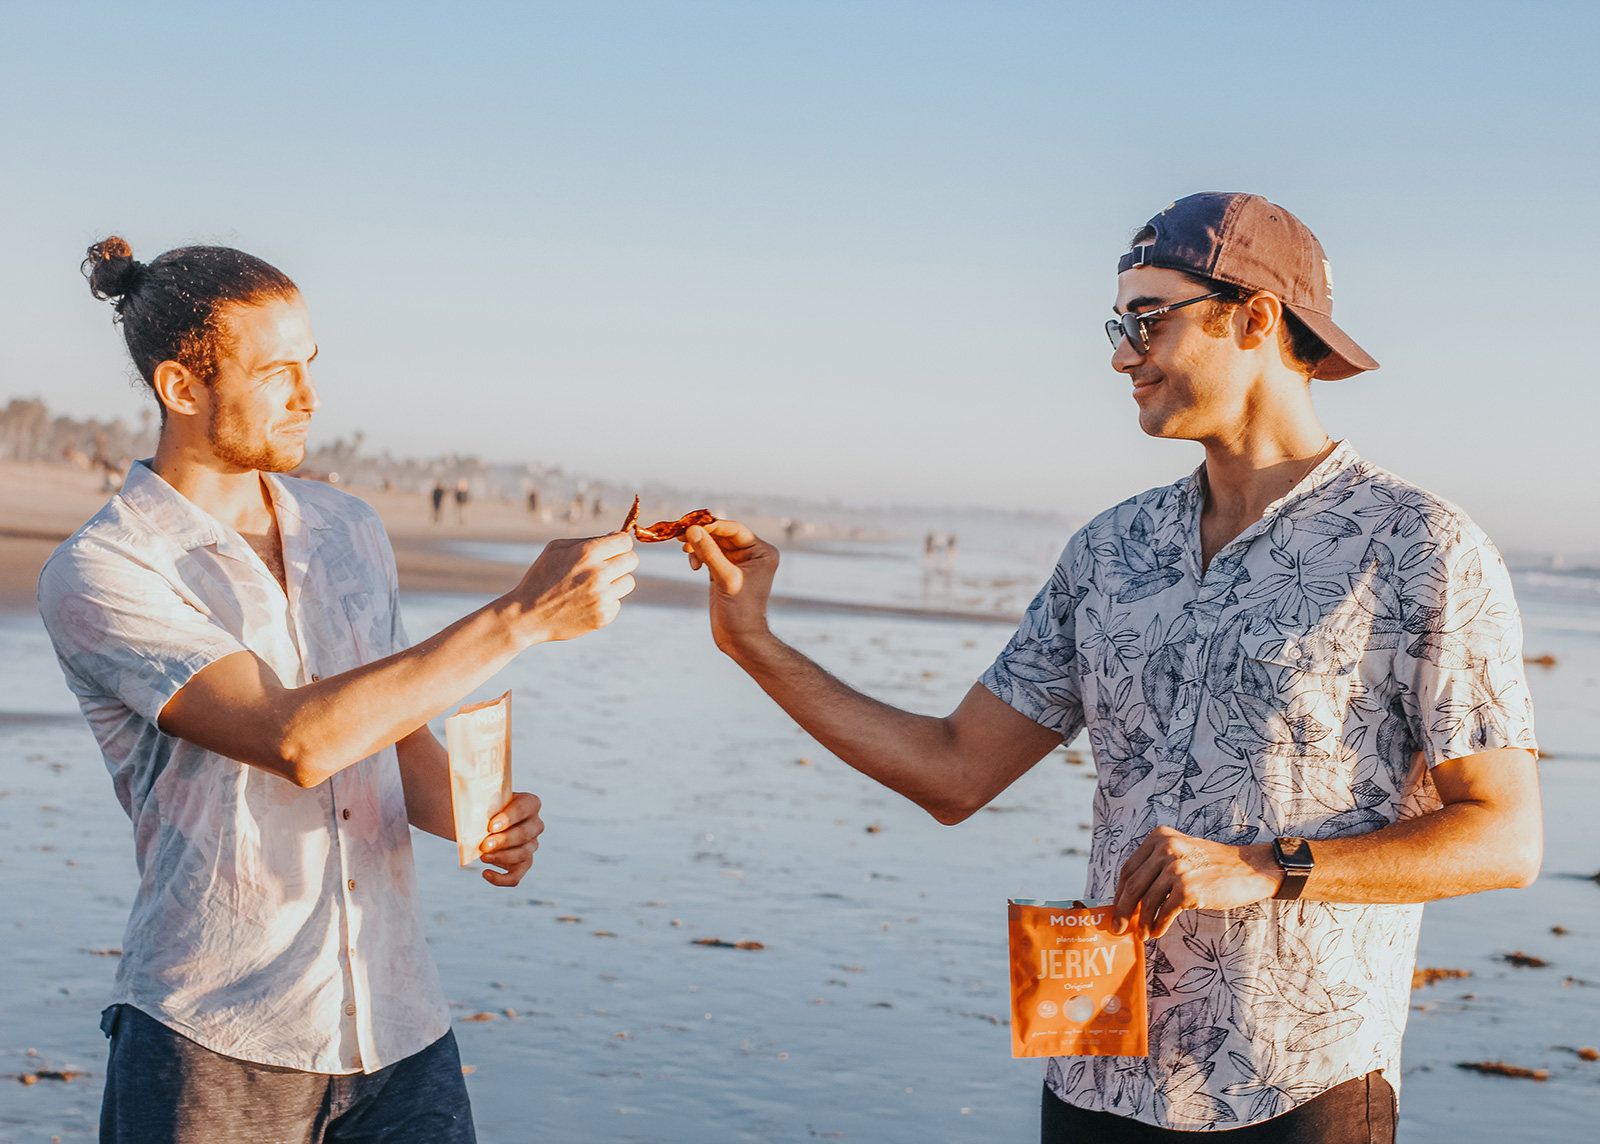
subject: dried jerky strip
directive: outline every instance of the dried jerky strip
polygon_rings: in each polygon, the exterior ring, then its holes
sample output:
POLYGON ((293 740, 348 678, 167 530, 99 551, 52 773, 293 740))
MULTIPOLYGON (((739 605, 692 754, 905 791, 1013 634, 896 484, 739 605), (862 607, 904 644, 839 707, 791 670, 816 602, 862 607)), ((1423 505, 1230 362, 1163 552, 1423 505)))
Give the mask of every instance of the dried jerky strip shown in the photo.
POLYGON ((636 495, 631 508, 620 530, 622 533, 627 534, 631 532, 639 516, 641 503, 639 495, 636 495))
POLYGON ((663 521, 649 526, 635 527, 634 534, 641 542, 656 543, 681 538, 688 528, 695 526, 705 526, 716 522, 717 518, 708 510, 702 509, 688 513, 676 521, 663 521))

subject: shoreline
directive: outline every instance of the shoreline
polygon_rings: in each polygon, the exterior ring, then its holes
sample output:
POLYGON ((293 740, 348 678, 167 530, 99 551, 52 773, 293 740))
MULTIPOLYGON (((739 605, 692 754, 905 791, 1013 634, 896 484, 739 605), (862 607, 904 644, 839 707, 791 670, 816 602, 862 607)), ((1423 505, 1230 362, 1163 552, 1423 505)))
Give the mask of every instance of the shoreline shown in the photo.
MULTIPOLYGON (((469 505, 467 524, 456 523, 452 505, 447 505, 445 521, 435 525, 425 496, 369 489, 345 490, 371 504, 382 518, 393 548, 402 591, 497 595, 513 589, 526 566, 470 557, 449 551, 446 545, 459 541, 538 543, 569 536, 595 535, 614 524, 610 516, 572 526, 531 518, 522 505, 506 500, 482 500, 469 505)), ((0 462, 0 613, 35 612, 37 578, 46 558, 114 495, 101 491, 100 475, 64 466, 0 462)), ((965 612, 900 605, 854 603, 775 594, 770 601, 773 611, 887 616, 1015 626, 1021 616, 965 612)), ((644 574, 628 599, 629 604, 663 607, 705 608, 706 586, 644 574)), ((745 522, 762 535, 776 535, 782 530, 779 520, 757 517, 745 522)), ((664 514, 676 506, 661 506, 664 514)))

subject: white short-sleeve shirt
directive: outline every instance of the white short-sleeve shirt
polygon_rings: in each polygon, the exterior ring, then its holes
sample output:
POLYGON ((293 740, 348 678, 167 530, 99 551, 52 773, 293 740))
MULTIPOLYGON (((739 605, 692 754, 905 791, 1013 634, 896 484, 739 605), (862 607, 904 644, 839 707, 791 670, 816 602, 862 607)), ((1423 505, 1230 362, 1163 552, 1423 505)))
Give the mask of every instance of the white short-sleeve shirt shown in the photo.
MULTIPOLYGON (((1532 712, 1521 656, 1521 626, 1507 570, 1488 538, 1456 507, 1363 461, 1344 443, 1201 570, 1202 474, 1141 494, 1102 514, 1071 538, 1054 573, 982 682, 1020 713, 1070 739, 1087 726, 1098 772, 1087 897, 1111 898, 1124 862, 1157 825, 1237 846, 1297 835, 1313 840, 1363 834, 1440 806, 1428 769, 1441 762, 1496 748, 1535 748, 1532 712)), ((1228 1129, 1271 1118, 1343 1081, 1380 1069, 1395 1086, 1422 906, 1268 900, 1239 910, 1185 910, 1165 937, 1148 943, 1150 1057, 1055 1058, 1046 1069, 1049 1088, 1067 1102, 1177 1130, 1228 1129)))
POLYGON ((120 493, 51 556, 40 577, 39 605, 65 675, 101 747, 118 799, 132 820, 140 880, 110 1001, 131 1004, 207 1048, 237 1059, 319 1073, 372 1072, 427 1047, 449 1028, 448 1009, 425 940, 397 753, 390 746, 309 789, 163 733, 156 724, 162 708, 200 670, 220 658, 248 649, 292 689, 404 650, 393 556, 378 516, 365 502, 317 482, 265 475, 282 536, 288 594, 243 538, 188 501, 143 463, 134 464, 120 493))

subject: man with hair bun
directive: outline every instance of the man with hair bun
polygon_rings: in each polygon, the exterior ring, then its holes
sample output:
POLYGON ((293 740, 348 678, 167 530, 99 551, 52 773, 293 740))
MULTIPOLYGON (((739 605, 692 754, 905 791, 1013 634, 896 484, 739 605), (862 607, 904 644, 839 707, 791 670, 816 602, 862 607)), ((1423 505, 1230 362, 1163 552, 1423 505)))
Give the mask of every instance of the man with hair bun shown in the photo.
POLYGON ((833 754, 953 825, 972 815, 1055 748, 1088 730, 1098 773, 1087 899, 1115 899, 1114 916, 1147 936, 1150 1056, 1053 1058, 1047 1066, 1040 1137, 1054 1141, 1180 1141, 1217 1129, 1230 1141, 1318 1144, 1394 1141, 1400 1048, 1423 901, 1532 882, 1541 864, 1542 840, 1531 705, 1521 659, 1521 630, 1507 570, 1489 539, 1457 507, 1367 462, 1323 430, 1311 401, 1309 380, 1349 378, 1378 364, 1332 321, 1332 274, 1320 243, 1293 214, 1257 195, 1204 193, 1181 198, 1150 220, 1119 260, 1110 365, 1128 378, 1143 433, 1202 444, 1205 462, 1185 479, 1129 498, 1077 531, 1007 647, 949 717, 904 713, 854 691, 770 633, 765 612, 779 553, 735 521, 687 530, 692 565, 709 567, 715 642, 833 754))
MULTIPOLYGON (((111 1040, 99 1138, 106 1144, 377 1140, 398 1144, 473 1141, 473 1125, 446 1003, 424 937, 408 826, 454 838, 447 754, 427 726, 533 644, 577 637, 610 623, 633 584, 632 540, 622 534, 551 542, 514 590, 412 648, 401 623, 394 559, 379 517, 365 502, 320 483, 284 476, 303 461, 311 417, 321 403, 310 369, 318 353, 305 301, 291 279, 264 261, 228 247, 184 247, 142 265, 120 237, 93 245, 83 266, 95 297, 112 300, 131 359, 159 404, 163 421, 155 457, 133 465, 119 494, 53 554, 39 578, 39 605, 65 675, 100 745, 119 800, 132 820, 140 879, 103 1028, 111 1040)), ((542 828, 539 798, 519 792, 487 824, 485 880, 514 887, 530 867, 542 828)))

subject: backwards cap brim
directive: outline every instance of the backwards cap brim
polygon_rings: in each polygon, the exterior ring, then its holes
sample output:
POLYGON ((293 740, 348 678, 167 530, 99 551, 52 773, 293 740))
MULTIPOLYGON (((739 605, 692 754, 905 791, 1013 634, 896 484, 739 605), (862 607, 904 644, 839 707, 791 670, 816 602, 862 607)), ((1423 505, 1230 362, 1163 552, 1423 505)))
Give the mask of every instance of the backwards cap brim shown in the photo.
POLYGON ((1347 379, 1359 373, 1378 369, 1380 364, 1334 323, 1331 316, 1288 304, 1287 308, 1291 311, 1327 344, 1331 352, 1311 375, 1314 379, 1330 381, 1347 379))

